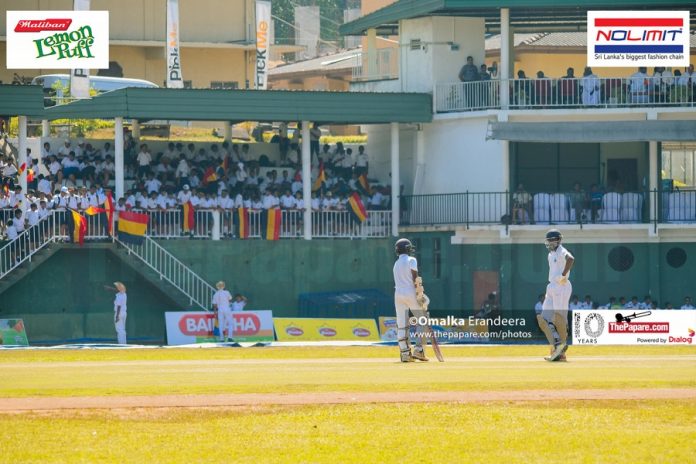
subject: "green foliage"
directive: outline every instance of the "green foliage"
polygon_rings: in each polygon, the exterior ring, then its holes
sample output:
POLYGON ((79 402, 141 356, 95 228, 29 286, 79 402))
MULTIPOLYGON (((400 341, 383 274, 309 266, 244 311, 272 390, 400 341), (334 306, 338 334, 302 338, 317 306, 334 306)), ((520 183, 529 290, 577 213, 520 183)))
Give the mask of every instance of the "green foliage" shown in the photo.
POLYGON ((75 120, 69 119, 59 119, 52 122, 52 124, 59 125, 70 125, 70 137, 78 137, 82 138, 87 137, 94 131, 100 129, 114 128, 114 122, 112 121, 97 119, 79 119, 75 120))
MULTIPOLYGON (((320 139, 320 144, 335 144, 341 142, 344 144, 367 144, 367 135, 349 135, 347 136, 322 136, 320 139)), ((270 131, 266 131, 263 135, 263 142, 269 143, 273 136, 274 136, 274 132, 270 131)))
POLYGON ((272 5, 272 15, 280 19, 275 21, 275 36, 277 43, 294 43, 295 29, 289 24, 294 24, 294 12, 295 6, 319 6, 321 15, 320 24, 321 31, 320 38, 325 41, 334 42, 340 45, 343 39, 338 31, 339 25, 343 23, 343 11, 348 7, 359 7, 359 3, 354 0, 273 0, 272 5))

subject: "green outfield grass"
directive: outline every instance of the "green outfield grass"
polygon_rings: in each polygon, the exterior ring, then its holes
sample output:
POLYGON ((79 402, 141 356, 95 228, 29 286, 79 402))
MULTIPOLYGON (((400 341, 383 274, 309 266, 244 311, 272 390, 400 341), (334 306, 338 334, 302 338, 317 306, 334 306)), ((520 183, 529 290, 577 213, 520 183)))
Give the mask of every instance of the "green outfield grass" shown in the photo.
POLYGON ((141 410, 126 414, 122 411, 61 412, 42 415, 0 415, 0 442, 4 444, 0 461, 29 463, 98 462, 140 463, 151 462, 229 462, 252 463, 270 462, 385 463, 462 463, 466 462, 547 463, 678 463, 693 462, 693 445, 696 435, 692 420, 696 415, 696 402, 648 401, 577 401, 573 402, 528 403, 383 405, 379 404, 291 407, 263 407, 226 410, 141 410))

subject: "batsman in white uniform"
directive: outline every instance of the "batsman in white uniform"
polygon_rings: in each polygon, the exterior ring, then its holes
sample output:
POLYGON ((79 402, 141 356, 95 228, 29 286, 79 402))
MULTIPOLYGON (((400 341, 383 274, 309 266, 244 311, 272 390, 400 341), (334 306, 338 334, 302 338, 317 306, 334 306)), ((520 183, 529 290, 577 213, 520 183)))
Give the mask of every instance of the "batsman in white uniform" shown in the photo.
POLYGON ((545 359, 549 361, 565 361, 565 353, 567 349, 568 326, 567 321, 570 297, 572 293, 572 286, 570 282, 570 272, 575 260, 572 254, 561 245, 562 235, 558 229, 552 229, 547 232, 545 243, 548 250, 549 275, 545 298, 542 309, 541 317, 537 317, 540 327, 544 333, 551 347, 551 355, 545 359), (555 331, 558 335, 558 341, 554 336, 555 331))
POLYGON ((224 335, 225 330, 227 330, 227 336, 232 339, 233 329, 233 317, 230 305, 232 298, 231 294, 225 289, 225 284, 223 281, 219 281, 216 285, 217 291, 214 293, 212 302, 213 304, 213 309, 217 312, 219 331, 219 341, 223 343, 226 339, 224 335))
POLYGON ((421 278, 418 274, 417 259, 409 255, 414 251, 414 247, 408 239, 401 238, 395 243, 395 252, 398 257, 394 265, 393 270, 395 285, 395 305, 397 324, 397 335, 401 362, 429 361, 425 355, 421 337, 419 338, 412 354, 410 341, 409 324, 410 311, 415 315, 423 315, 422 307, 426 307, 429 301, 424 292, 421 278))

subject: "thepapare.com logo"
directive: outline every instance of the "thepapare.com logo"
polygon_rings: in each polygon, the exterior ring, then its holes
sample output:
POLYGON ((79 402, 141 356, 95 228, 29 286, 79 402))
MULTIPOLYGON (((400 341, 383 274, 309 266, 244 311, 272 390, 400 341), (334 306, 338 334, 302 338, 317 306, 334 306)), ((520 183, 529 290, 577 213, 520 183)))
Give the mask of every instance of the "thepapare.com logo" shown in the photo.
POLYGON ((657 66, 674 67, 685 67, 689 65, 690 42, 689 11, 588 11, 587 22, 587 58, 589 66, 606 67, 653 67, 657 66))
POLYGON ((109 36, 108 11, 7 11, 7 69, 67 69, 84 68, 95 69, 108 68, 109 36))

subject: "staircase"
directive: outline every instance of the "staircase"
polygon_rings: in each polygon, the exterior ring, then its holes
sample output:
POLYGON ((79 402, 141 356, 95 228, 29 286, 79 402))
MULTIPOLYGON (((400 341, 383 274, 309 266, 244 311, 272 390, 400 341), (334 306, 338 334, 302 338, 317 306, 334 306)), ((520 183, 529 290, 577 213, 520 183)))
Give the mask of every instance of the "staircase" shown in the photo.
POLYGON ((136 271, 142 273, 154 284, 182 307, 194 307, 207 311, 211 310, 212 298, 215 289, 183 263, 153 240, 146 236, 144 242, 140 245, 127 244, 115 238, 114 240, 117 246, 110 250, 125 262, 132 266, 136 271), (172 286, 179 292, 172 294, 172 286), (144 262, 146 267, 141 266, 144 262))

